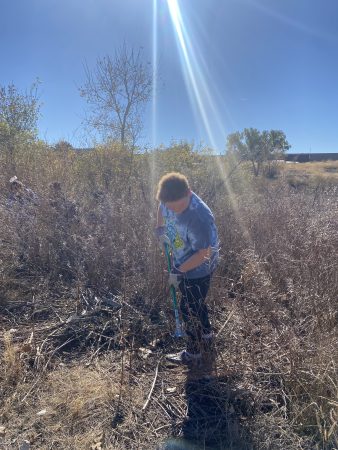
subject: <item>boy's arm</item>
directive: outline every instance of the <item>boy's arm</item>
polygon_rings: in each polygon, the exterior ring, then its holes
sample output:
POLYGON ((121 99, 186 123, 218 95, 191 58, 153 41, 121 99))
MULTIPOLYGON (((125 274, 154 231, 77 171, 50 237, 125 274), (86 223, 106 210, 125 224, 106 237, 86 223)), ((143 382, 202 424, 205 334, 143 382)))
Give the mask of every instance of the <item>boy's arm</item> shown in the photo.
POLYGON ((196 268, 210 258, 211 252, 211 248, 210 246, 207 248, 199 250, 195 253, 186 261, 180 266, 179 265, 178 270, 184 273, 196 268))
POLYGON ((192 249, 196 252, 177 269, 184 273, 194 269, 211 259, 212 249, 212 225, 210 217, 205 217, 197 216, 190 223, 188 229, 188 236, 192 249))

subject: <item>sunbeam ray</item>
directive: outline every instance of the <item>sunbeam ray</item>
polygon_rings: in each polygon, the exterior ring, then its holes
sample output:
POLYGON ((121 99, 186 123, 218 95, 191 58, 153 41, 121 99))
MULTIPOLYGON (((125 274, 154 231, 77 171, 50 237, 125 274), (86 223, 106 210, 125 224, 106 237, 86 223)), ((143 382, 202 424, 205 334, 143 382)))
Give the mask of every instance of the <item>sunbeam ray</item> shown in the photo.
MULTIPOLYGON (((214 129, 215 125, 221 129, 224 135, 224 125, 222 124, 221 115, 219 112, 208 87, 207 78, 205 74, 206 66, 204 59, 199 51, 193 48, 188 32, 185 26, 177 0, 167 0, 167 3, 170 15, 176 35, 184 75, 187 87, 192 104, 196 106, 196 112, 201 120, 211 145, 215 151, 217 148, 214 129)), ((217 165, 220 174, 224 182, 234 213, 238 216, 238 210, 236 202, 234 200, 234 195, 225 170, 224 161, 217 151, 216 157, 217 165)), ((250 236, 248 230, 243 228, 243 234, 250 236)), ((239 225, 244 227, 242 220, 238 220, 239 225)), ((241 181, 245 183, 246 179, 241 181)))
POLYGON ((158 45, 157 20, 157 0, 153 0, 153 13, 152 36, 152 84, 152 144, 153 149, 156 145, 157 112, 157 77, 158 63, 157 59, 158 51, 157 47, 158 45))
POLYGON ((155 184, 155 150, 157 143, 157 132, 156 134, 157 126, 157 89, 158 67, 158 24, 157 26, 158 19, 157 0, 153 0, 152 35, 152 148, 150 154, 150 192, 151 198, 154 194, 155 184))

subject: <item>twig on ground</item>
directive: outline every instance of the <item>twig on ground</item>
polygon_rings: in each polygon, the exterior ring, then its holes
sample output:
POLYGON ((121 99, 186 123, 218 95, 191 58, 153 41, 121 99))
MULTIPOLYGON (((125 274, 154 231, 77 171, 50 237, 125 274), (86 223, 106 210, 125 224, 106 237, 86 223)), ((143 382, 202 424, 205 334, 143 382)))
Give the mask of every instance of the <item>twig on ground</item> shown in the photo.
POLYGON ((235 310, 235 308, 233 308, 226 320, 224 324, 223 324, 221 328, 218 332, 216 336, 217 337, 218 337, 225 327, 234 314, 235 310))
POLYGON ((161 358, 160 358, 157 364, 155 372, 155 376, 149 393, 146 401, 142 408, 142 412, 143 410, 144 412, 147 407, 151 398, 152 394, 153 391, 155 386, 158 374, 159 365, 161 360, 161 358))
POLYGON ((46 370, 54 354, 62 348, 71 342, 75 340, 74 338, 66 340, 62 345, 61 345, 54 350, 53 351, 50 356, 48 360, 43 369, 43 371, 47 371, 46 370))
POLYGON ((30 388, 23 398, 22 398, 21 402, 23 403, 25 400, 34 389, 37 384, 38 384, 42 377, 41 375, 30 388))

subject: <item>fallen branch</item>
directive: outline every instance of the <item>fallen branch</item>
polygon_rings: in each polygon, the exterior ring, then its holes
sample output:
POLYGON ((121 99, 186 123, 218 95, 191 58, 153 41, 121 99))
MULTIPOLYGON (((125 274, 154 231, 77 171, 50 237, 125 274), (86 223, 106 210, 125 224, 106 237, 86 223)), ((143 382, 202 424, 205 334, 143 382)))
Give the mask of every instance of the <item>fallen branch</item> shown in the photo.
POLYGON ((155 376, 149 393, 146 401, 142 408, 142 412, 143 410, 144 412, 148 405, 154 389, 156 382, 157 379, 159 366, 161 359, 160 359, 157 364, 155 372, 155 376))

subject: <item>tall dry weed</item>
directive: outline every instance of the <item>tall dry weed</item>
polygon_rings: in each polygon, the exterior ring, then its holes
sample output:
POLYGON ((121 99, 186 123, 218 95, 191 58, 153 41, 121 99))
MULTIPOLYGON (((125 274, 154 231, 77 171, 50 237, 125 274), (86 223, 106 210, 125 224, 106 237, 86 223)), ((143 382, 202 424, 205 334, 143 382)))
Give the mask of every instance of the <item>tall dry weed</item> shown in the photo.
MULTIPOLYGON (((94 299, 105 295, 119 298, 124 309, 116 315, 116 324, 122 331, 115 339, 120 348, 127 348, 131 356, 137 347, 160 341, 170 328, 171 308, 166 299, 164 263, 153 237, 156 213, 154 198, 157 180, 168 170, 179 170, 186 173, 193 188, 214 210, 220 236, 221 258, 212 293, 212 305, 218 330, 223 369, 228 365, 243 371, 257 393, 260 412, 253 427, 253 434, 267 443, 256 448, 306 448, 308 439, 316 439, 318 449, 330 450, 337 445, 337 362, 338 222, 337 189, 332 187, 294 189, 283 180, 253 180, 245 168, 240 168, 228 179, 223 176, 231 171, 225 161, 202 152, 195 154, 188 145, 174 144, 171 149, 160 148, 155 151, 134 156, 117 145, 100 147, 88 152, 56 152, 39 145, 39 149, 21 149, 17 156, 18 178, 36 192, 36 203, 10 205, 8 180, 13 174, 1 172, 0 231, 0 278, 0 302, 7 324, 12 320, 25 325, 40 311, 32 311, 31 299, 34 295, 41 299, 42 306, 53 313, 59 322, 68 320, 62 305, 67 305, 67 313, 74 312, 81 296, 89 291, 94 299), (228 290, 235 296, 233 309, 229 312, 228 290)), ((109 410, 110 400, 105 395, 110 389, 104 376, 78 368, 50 372, 43 396, 50 397, 49 406, 71 424, 78 424, 85 437, 91 416, 105 420, 94 404, 104 403, 109 410)), ((18 384, 22 370, 21 361, 7 335, 5 343, 4 379, 18 384)), ((80 448, 84 441, 69 426, 67 433, 73 448, 80 448)), ((95 331, 99 337, 98 352, 104 328, 95 331)), ((52 370, 56 354, 47 357, 52 370)), ((49 407, 39 399, 41 409, 49 407)), ((77 334, 70 324, 68 331, 77 334)), ((133 361, 135 369, 141 363, 133 361)))

